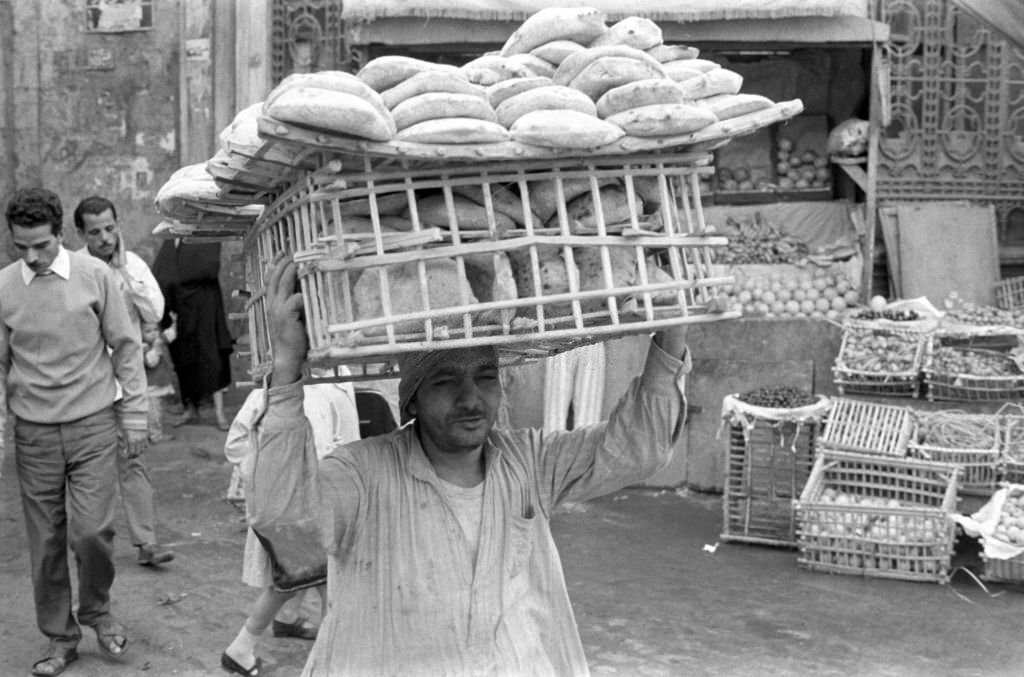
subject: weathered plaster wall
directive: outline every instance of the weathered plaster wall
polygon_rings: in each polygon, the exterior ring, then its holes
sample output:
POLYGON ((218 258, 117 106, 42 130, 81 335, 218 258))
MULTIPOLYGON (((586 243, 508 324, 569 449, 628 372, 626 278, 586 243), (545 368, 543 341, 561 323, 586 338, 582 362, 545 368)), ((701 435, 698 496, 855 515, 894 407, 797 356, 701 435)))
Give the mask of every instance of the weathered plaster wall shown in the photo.
POLYGON ((178 79, 179 9, 176 0, 153 2, 153 30, 106 34, 85 32, 84 0, 20 0, 9 5, 12 22, 3 28, 3 44, 11 44, 11 84, 7 109, 11 119, 6 127, 13 163, 5 166, 4 190, 40 184, 60 194, 67 214, 66 233, 70 247, 80 246, 69 215, 79 200, 91 194, 102 194, 116 203, 128 246, 150 261, 157 245, 149 233, 160 220, 152 205, 156 190, 178 166, 178 79))

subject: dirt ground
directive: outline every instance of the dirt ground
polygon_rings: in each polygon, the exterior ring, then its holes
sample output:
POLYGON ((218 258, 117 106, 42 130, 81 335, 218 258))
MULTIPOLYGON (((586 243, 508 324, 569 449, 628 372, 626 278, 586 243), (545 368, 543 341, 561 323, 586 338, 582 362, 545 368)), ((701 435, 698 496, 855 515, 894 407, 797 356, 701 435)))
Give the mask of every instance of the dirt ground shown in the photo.
MULTIPOLYGON (((670 490, 630 489, 591 503, 569 506, 554 517, 554 528, 585 647, 594 676, 673 677, 679 675, 738 676, 1008 676, 1024 674, 1024 591, 991 584, 987 593, 962 573, 946 585, 836 576, 797 569, 794 550, 724 543, 709 553, 721 533, 721 497, 670 490)), ((138 567, 120 522, 116 553, 118 572, 113 591, 113 611, 131 631, 131 648, 120 662, 100 656, 90 630, 80 646, 81 659, 64 674, 85 677, 143 675, 196 677, 228 674, 219 667, 219 654, 238 630, 256 593, 239 582, 245 530, 240 512, 223 499, 231 469, 221 451, 225 434, 206 424, 177 429, 177 439, 154 446, 148 453, 149 468, 157 493, 160 537, 179 557, 160 571, 138 567)), ((25 675, 46 644, 35 626, 21 508, 10 453, 0 480, 0 596, 7 608, 0 621, 0 677, 25 675)), ((310 644, 268 637, 260 648, 269 677, 297 674, 310 644)))

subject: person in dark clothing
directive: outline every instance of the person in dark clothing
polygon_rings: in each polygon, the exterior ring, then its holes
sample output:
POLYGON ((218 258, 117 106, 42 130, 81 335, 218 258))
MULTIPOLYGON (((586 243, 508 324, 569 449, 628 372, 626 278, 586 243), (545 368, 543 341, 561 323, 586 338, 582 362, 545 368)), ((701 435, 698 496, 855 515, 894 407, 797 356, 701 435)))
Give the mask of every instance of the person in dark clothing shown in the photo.
POLYGON ((199 406, 208 398, 213 399, 218 429, 227 430, 231 422, 224 412, 223 390, 231 384, 230 358, 233 348, 233 340, 227 325, 219 277, 220 243, 190 243, 175 239, 165 241, 158 252, 152 269, 163 291, 167 303, 162 328, 174 325, 176 334, 169 346, 185 414, 173 425, 199 422, 199 406))

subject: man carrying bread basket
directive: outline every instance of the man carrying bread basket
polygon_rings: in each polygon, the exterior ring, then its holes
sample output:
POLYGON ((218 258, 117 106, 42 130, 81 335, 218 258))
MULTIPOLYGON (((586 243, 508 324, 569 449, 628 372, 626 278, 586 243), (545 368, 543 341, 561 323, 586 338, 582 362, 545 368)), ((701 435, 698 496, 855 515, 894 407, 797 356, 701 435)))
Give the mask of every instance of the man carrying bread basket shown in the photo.
POLYGON ((683 386, 690 364, 683 327, 656 333, 643 370, 605 422, 571 431, 507 430, 493 427, 502 397, 495 348, 479 347, 408 354, 400 358, 400 408, 405 425, 392 433, 339 446, 318 462, 308 424, 302 414, 301 369, 308 347, 294 263, 278 258, 268 274, 267 299, 274 364, 264 412, 256 425, 256 458, 249 506, 252 523, 281 555, 317 545, 328 570, 328 609, 303 675, 424 675, 587 675, 588 670, 548 520, 562 502, 592 499, 646 479, 667 463, 685 413, 683 386))

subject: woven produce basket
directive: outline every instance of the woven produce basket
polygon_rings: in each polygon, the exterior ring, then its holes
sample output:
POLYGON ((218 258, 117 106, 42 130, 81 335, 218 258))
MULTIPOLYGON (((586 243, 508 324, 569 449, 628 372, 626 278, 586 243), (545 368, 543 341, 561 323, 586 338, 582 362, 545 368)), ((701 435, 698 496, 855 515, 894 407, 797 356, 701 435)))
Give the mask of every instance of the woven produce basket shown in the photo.
POLYGON ((998 416, 991 414, 971 414, 961 411, 914 412, 914 429, 908 448, 908 456, 925 460, 952 463, 961 467, 960 492, 968 495, 989 496, 995 490, 999 477, 1002 433, 998 416))
POLYGON ((1017 403, 1006 403, 998 412, 1000 419, 1000 428, 1002 433, 1000 466, 1001 470, 1001 479, 1006 482, 1014 484, 1024 484, 1024 406, 1017 403))
MULTIPOLYGON (((1006 349, 985 347, 990 343, 995 344, 1004 342, 1007 337, 1003 334, 994 335, 960 336, 934 334, 927 343, 922 371, 927 397, 930 401, 1000 401, 1024 398, 1024 376, 1006 349), (949 350, 1005 362, 1009 371, 1017 372, 1005 375, 982 375, 953 372, 941 365, 938 351, 949 350)), ((1019 339, 1015 334, 1011 341, 1016 344, 1019 339)))
POLYGON ((281 252, 297 260, 312 362, 325 364, 386 363, 415 350, 496 345, 507 360, 534 359, 594 341, 687 323, 738 317, 718 303, 719 289, 733 282, 711 265, 711 250, 728 242, 705 229, 697 182, 710 171, 707 154, 649 154, 486 164, 405 167, 364 157, 361 170, 344 170, 334 161, 285 192, 267 209, 247 239, 247 283, 254 292, 250 305, 254 373, 266 372, 270 358, 263 294, 263 274, 268 263, 281 252), (465 196, 478 196, 479 202, 467 216, 465 196), (591 211, 580 211, 580 198, 589 196, 591 211), (625 202, 608 203, 609 190, 625 202))
POLYGON ((814 458, 817 437, 824 417, 831 403, 821 395, 817 403, 800 408, 772 409, 747 404, 734 395, 724 397, 722 414, 729 430, 723 500, 723 523, 722 540, 777 546, 792 547, 796 545, 794 501, 807 481, 814 458))
POLYGON ((878 454, 901 457, 905 454, 913 430, 912 412, 906 407, 888 405, 870 401, 845 398, 834 398, 818 443, 819 449, 867 454, 878 454))
POLYGON ((813 571, 943 583, 948 581, 956 526, 949 516, 955 509, 959 466, 910 459, 822 450, 818 455, 807 483, 795 507, 797 518, 798 564, 813 571))
POLYGON ((833 380, 841 395, 864 395, 894 397, 917 397, 919 393, 920 372, 927 336, 924 332, 891 330, 875 327, 849 325, 844 327, 840 348, 833 366, 833 380), (899 368, 884 368, 885 360, 891 357, 891 347, 895 344, 903 345, 910 354, 910 359, 899 368), (880 366, 867 369, 856 362, 865 346, 878 343, 874 357, 880 366))

